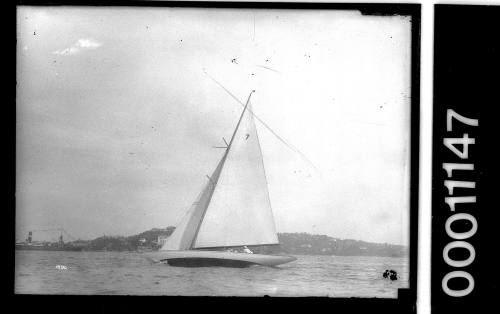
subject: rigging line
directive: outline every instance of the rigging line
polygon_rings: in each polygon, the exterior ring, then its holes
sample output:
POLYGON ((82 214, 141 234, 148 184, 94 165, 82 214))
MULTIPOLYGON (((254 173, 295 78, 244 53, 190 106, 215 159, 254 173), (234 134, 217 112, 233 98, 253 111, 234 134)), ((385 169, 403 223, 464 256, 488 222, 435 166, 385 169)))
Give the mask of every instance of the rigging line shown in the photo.
POLYGON ((255 41, 255 13, 253 13, 253 37, 252 41, 255 41))
POLYGON ((257 67, 263 68, 274 72, 280 74, 282 73, 272 68, 266 66, 260 65, 254 65, 257 67))
MULTIPOLYGON (((318 168, 300 151, 281 137, 274 131, 261 119, 256 115, 255 115, 251 109, 247 109, 259 122, 279 140, 286 146, 293 151, 298 154, 305 160, 321 175, 318 168)), ((231 96, 231 97, 243 106, 245 106, 246 105, 220 83, 203 69, 203 72, 212 80, 231 96)))

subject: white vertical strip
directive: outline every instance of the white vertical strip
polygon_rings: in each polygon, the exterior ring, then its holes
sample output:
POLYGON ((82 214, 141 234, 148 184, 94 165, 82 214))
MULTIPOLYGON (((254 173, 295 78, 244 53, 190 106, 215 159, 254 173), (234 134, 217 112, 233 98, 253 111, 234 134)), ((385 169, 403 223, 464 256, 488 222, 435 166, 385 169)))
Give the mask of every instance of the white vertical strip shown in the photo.
POLYGON ((417 288, 417 314, 427 314, 431 312, 431 305, 430 301, 431 293, 431 209, 432 161, 432 139, 433 97, 433 78, 434 20, 434 1, 422 2, 421 47, 421 75, 420 79, 421 89, 420 114, 420 152, 419 191, 418 254, 417 279, 418 283, 417 288))

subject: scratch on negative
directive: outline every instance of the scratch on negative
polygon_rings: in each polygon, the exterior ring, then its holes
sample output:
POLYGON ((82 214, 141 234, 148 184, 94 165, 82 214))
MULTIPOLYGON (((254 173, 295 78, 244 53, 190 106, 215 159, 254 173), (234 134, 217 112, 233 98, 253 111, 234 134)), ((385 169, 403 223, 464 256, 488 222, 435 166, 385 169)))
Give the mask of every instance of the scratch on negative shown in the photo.
MULTIPOLYGON (((314 165, 310 159, 304 154, 290 143, 281 137, 273 130, 262 120, 250 110, 248 111, 269 131, 279 140, 286 146, 291 150, 297 153, 315 169, 318 174, 321 179, 322 175, 318 168, 314 165)), ((208 74, 203 67, 203 72, 213 81, 231 96, 235 100, 243 106, 246 105, 227 89, 219 82, 209 74, 208 74)))
POLYGON ((253 41, 255 41, 255 14, 254 12, 253 19, 253 41))
POLYGON ((279 74, 283 74, 282 73, 272 68, 265 66, 261 65, 257 65, 255 66, 259 67, 275 72, 279 74))

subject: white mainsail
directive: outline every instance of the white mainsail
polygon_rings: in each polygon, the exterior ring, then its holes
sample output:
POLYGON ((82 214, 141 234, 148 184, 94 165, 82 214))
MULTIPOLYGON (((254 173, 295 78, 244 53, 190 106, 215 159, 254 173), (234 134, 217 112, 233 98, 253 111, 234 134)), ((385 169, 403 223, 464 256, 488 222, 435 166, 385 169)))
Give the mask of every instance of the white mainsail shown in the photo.
POLYGON ((204 189, 190 209, 183 220, 166 242, 161 250, 186 250, 199 248, 252 245, 279 244, 271 208, 260 145, 248 97, 247 103, 226 151, 204 189))
POLYGON ((262 156, 258 136, 250 106, 249 104, 244 114, 239 127, 236 131, 223 168, 194 245, 195 248, 226 246, 256 245, 269 244, 279 244, 275 228, 268 192, 262 156))

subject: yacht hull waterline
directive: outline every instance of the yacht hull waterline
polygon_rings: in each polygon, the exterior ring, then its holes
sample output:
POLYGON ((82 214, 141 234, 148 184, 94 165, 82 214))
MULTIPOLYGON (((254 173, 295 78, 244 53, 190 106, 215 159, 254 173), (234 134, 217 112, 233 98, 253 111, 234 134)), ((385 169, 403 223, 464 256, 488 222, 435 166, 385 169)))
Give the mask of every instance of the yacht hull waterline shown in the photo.
POLYGON ((191 250, 179 251, 170 251, 164 250, 162 251, 144 253, 150 260, 156 263, 165 263, 171 266, 188 267, 209 267, 213 266, 224 267, 232 267, 239 268, 248 267, 253 265, 276 266, 297 260, 294 256, 254 254, 220 251, 191 250))

